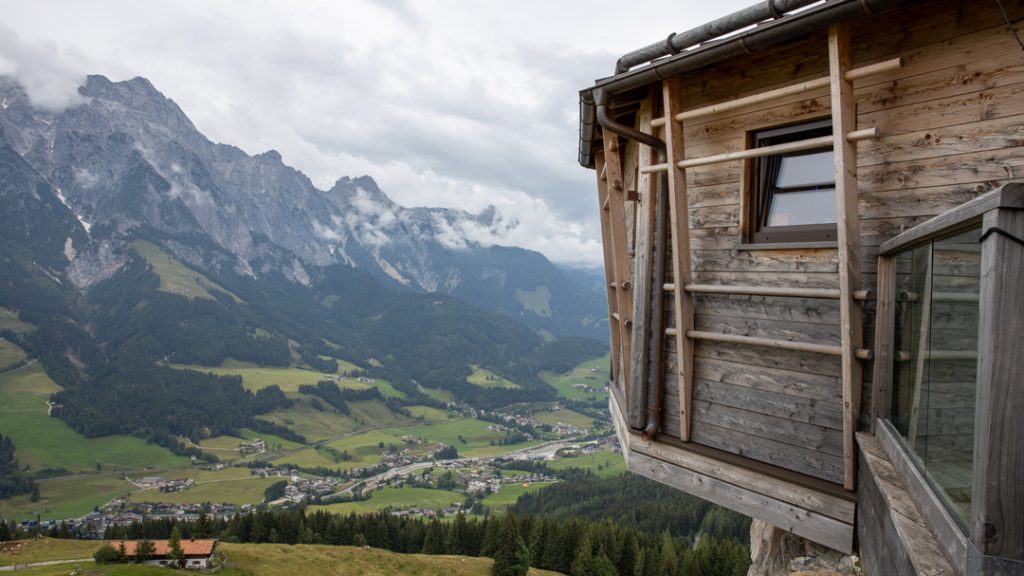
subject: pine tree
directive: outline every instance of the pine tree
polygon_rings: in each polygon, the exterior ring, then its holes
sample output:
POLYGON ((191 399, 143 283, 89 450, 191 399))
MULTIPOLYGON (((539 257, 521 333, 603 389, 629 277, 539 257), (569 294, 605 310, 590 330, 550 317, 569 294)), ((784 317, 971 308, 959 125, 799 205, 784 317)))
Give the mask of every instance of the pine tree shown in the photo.
POLYGON ((623 576, 634 576, 638 573, 637 569, 640 552, 637 536, 635 530, 627 529, 622 545, 617 565, 618 573, 623 576))
POLYGON ((136 557, 138 562, 142 562, 152 557, 155 552, 155 546, 151 540, 144 539, 137 542, 136 547, 136 557))
POLYGON ((209 517, 207 515, 204 510, 200 514, 196 523, 193 529, 194 538, 203 539, 210 538, 212 535, 212 528, 209 517))
POLYGON ((491 576, 525 576, 529 569, 529 551, 516 529, 514 516, 508 515, 504 520, 501 535, 501 540, 494 557, 494 562, 491 569, 491 576))
POLYGON ((175 526, 172 531, 169 538, 168 543, 170 550, 169 555, 171 559, 176 561, 179 565, 185 560, 185 555, 181 545, 181 533, 179 527, 175 526))
POLYGON ((450 554, 459 555, 470 555, 469 537, 466 519, 464 514, 459 512, 452 524, 449 533, 447 543, 447 549, 450 554))
POLYGON ((428 526, 424 539, 423 550, 423 554, 444 554, 445 550, 445 538, 443 532, 443 528, 438 520, 433 520, 428 526))

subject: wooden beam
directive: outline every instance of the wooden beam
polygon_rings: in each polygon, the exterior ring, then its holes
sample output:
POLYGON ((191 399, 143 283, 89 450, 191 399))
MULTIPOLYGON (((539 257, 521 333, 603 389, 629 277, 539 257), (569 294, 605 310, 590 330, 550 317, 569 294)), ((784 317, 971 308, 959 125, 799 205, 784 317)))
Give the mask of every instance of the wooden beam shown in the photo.
MULTIPOLYGON (((670 222, 672 240, 672 265, 674 282, 679 285, 690 284, 692 278, 687 187, 685 170, 678 165, 685 157, 684 127, 681 122, 668 122, 665 127, 666 156, 669 167, 667 171, 669 194, 670 222)), ((673 291, 675 309, 675 326, 679 332, 675 338, 677 354, 680 427, 680 440, 689 441, 692 413, 693 361, 693 340, 687 335, 694 327, 693 297, 683 291, 673 291)), ((666 118, 673 118, 683 107, 680 76, 664 81, 662 91, 666 118)))
POLYGON ((846 136, 856 130, 856 109, 852 82, 845 76, 852 66, 852 51, 848 24, 844 22, 830 27, 828 45, 835 170, 839 272, 842 361, 844 434, 844 487, 851 491, 856 489, 856 446, 855 435, 859 412, 861 383, 862 379, 861 366, 855 357, 855 351, 863 345, 860 307, 853 296, 860 282, 859 209, 856 145, 846 136))
MULTIPOLYGON (((598 175, 597 179, 598 199, 606 281, 610 287, 618 285, 614 272, 614 259, 612 253, 612 241, 610 227, 610 217, 608 211, 604 209, 608 197, 606 171, 603 150, 595 152, 595 168, 598 175)), ((611 320, 616 312, 617 300, 615 295, 617 291, 613 289, 607 290, 608 320, 610 335, 610 357, 609 380, 613 383, 612 387, 618 384, 619 364, 619 325, 611 320)))
POLYGON ((616 301, 614 318, 618 320, 619 348, 612 353, 620 356, 620 373, 624 388, 628 391, 630 386, 632 338, 631 334, 632 320, 631 290, 625 289, 624 283, 631 280, 627 252, 627 241, 625 219, 625 193, 618 137, 606 129, 603 133, 604 151, 604 164, 607 178, 606 182, 611 250, 614 275, 614 280, 618 287, 613 293, 616 301))
MULTIPOLYGON (((651 325, 650 311, 651 303, 655 217, 657 177, 646 173, 644 169, 655 161, 655 150, 641 145, 638 163, 639 179, 638 188, 641 192, 636 206, 635 251, 633 266, 633 311, 634 327, 632 333, 632 381, 627 396, 629 406, 637 408, 629 411, 629 427, 640 428, 644 427, 643 417, 646 412, 647 389, 650 378, 648 373, 649 351, 648 339, 651 325)), ((638 115, 638 122, 641 131, 650 132, 651 98, 642 102, 638 115)))
MULTIPOLYGON (((763 92, 709 106, 689 110, 676 115, 677 120, 684 121, 706 116, 730 111, 757 104, 822 88, 828 87, 831 81, 831 77, 824 77, 763 92)), ((873 75, 900 69, 904 64, 903 58, 896 58, 874 64, 848 70, 844 76, 847 81, 868 77, 873 75)), ((652 126, 659 126, 664 125, 664 117, 652 121, 652 126)))
POLYGON ((878 268, 875 340, 875 359, 873 369, 870 424, 870 433, 875 435, 876 419, 887 417, 890 400, 895 353, 895 257, 881 257, 878 261, 878 268))
MULTIPOLYGON (((1021 345, 1024 332, 1024 268, 1024 246, 1002 234, 991 234, 984 241, 981 265, 981 286, 977 372, 978 384, 975 413, 974 480, 971 505, 971 538, 981 554, 1023 562, 1024 558, 1024 451, 1020 443, 1024 435, 1024 396, 1021 385, 1021 345)), ((1024 237, 1024 210, 998 210, 985 214, 982 231, 998 228, 1018 238, 1024 237)))
POLYGON ((928 383, 925 373, 930 354, 930 328, 932 307, 931 296, 933 281, 933 247, 929 245, 926 258, 923 263, 914 257, 914 275, 921 274, 925 282, 923 295, 918 313, 914 315, 919 321, 918 334, 913 371, 913 384, 911 390, 911 400, 907 436, 907 443, 910 448, 915 448, 917 438, 921 405, 922 388, 928 383), (923 264, 924 270, 918 270, 923 264))

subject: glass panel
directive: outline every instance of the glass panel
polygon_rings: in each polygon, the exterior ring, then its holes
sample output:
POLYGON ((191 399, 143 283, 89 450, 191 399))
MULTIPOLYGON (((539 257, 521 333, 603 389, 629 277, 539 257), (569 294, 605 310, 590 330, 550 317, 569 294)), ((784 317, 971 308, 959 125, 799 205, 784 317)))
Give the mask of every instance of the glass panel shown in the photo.
POLYGON ((817 190, 795 191, 789 192, 777 191, 772 196, 766 226, 789 226, 796 225, 836 223, 835 189, 819 189, 817 190))
POLYGON ((827 150, 799 155, 784 156, 781 161, 778 177, 775 184, 781 188, 787 188, 813 186, 834 186, 834 163, 832 150, 827 150))
POLYGON ((975 402, 980 278, 980 245, 977 241, 980 231, 978 227, 954 236, 942 239, 897 256, 897 293, 902 301, 897 306, 896 344, 900 353, 895 363, 891 420, 936 491, 962 523, 966 523, 970 513, 973 469, 974 406, 975 402))

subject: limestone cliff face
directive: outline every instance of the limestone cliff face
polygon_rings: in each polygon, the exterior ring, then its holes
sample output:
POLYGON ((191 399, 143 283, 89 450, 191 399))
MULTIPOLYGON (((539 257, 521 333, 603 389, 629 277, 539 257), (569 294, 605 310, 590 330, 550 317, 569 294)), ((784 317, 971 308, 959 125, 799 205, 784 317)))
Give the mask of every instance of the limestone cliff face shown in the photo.
POLYGON ((318 190, 304 174, 285 164, 275 150, 252 156, 233 146, 212 142, 200 133, 174 101, 164 96, 144 77, 117 83, 101 76, 90 76, 80 90, 84 102, 56 114, 33 107, 20 84, 0 76, 0 138, 56 190, 60 201, 71 210, 87 233, 89 240, 72 242, 67 253, 70 260, 82 259, 71 276, 83 288, 107 276, 118 267, 117 250, 127 238, 145 232, 194 267, 257 277, 278 272, 295 283, 308 284, 320 268, 341 264, 363 269, 388 283, 414 291, 441 292, 516 317, 534 329, 564 335, 608 336, 602 321, 602 292, 576 282, 536 252, 479 243, 503 227, 514 226, 492 208, 478 214, 448 209, 401 207, 390 200, 371 177, 342 178, 329 190, 318 190))

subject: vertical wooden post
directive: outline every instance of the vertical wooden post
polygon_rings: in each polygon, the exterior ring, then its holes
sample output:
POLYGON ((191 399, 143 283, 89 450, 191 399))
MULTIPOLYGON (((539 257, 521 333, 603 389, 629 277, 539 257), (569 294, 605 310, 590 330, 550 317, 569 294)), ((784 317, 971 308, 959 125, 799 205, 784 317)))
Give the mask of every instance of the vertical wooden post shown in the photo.
POLYGON ((692 413, 693 363, 693 340, 686 335, 692 330, 694 322, 693 297, 683 289, 692 280, 687 187, 685 170, 678 167, 678 162, 685 159, 684 132, 682 122, 675 120, 676 114, 682 111, 681 80, 678 76, 663 82, 663 94, 665 113, 665 139, 667 148, 670 225, 672 237, 675 317, 677 362, 679 394, 680 438, 689 442, 692 413))
POLYGON ((874 434, 877 419, 887 417, 893 378, 893 359, 895 355, 895 290, 896 280, 895 257, 883 256, 878 259, 878 270, 876 308, 875 351, 871 401, 870 432, 874 434))
MULTIPOLYGON (((1024 562, 1024 450, 1020 444, 1024 434, 1024 388, 1022 384, 1020 343, 1024 328, 1024 256, 1024 246, 1000 234, 992 234, 984 240, 981 268, 981 281, 977 379, 978 386, 975 411, 974 473, 971 509, 971 538, 980 554, 1024 562)), ((1002 209, 985 214, 982 231, 997 227, 1018 238, 1024 238, 1024 210, 1002 209)))
POLYGON ((618 136, 606 130, 603 134, 604 150, 604 162, 608 203, 609 228, 611 241, 611 252, 615 281, 609 287, 614 290, 616 303, 615 308, 618 315, 611 320, 618 324, 619 340, 619 349, 612 352, 620 355, 620 371, 625 389, 629 391, 631 384, 630 375, 632 314, 631 289, 632 283, 629 274, 625 220, 625 194, 621 158, 619 153, 618 136))
POLYGON ((828 41, 837 213, 837 228, 841 327, 843 402, 844 488, 854 490, 856 486, 856 453, 855 434, 860 401, 861 367, 854 355, 856 349, 862 347, 862 330, 860 308, 853 295, 860 281, 859 224, 859 207, 857 185, 857 163, 856 144, 847 141, 846 134, 856 129, 856 111, 852 82, 845 79, 845 74, 851 67, 852 60, 849 28, 845 22, 830 27, 828 41))
MULTIPOLYGON (((656 204, 656 174, 639 174, 637 186, 640 193, 636 208, 637 222, 635 228, 635 249, 633 279, 633 296, 632 369, 631 373, 632 383, 628 400, 628 406, 637 406, 637 411, 629 410, 629 427, 640 429, 644 426, 643 416, 646 412, 650 326, 651 284, 654 238, 654 211, 656 204)), ((642 102, 638 117, 639 130, 651 134, 651 98, 642 102)), ((641 144, 637 169, 654 164, 655 150, 641 144)))
POLYGON ((610 333, 611 352, 609 377, 611 386, 617 385, 619 378, 619 360, 618 356, 619 346, 619 330, 618 325, 614 318, 617 314, 616 309, 616 295, 612 287, 616 281, 614 273, 614 260, 612 254, 612 243, 609 212, 605 208, 608 202, 607 179, 605 168, 604 153, 600 150, 595 153, 595 171, 597 176, 598 206, 600 217, 602 242, 605 268, 606 288, 608 303, 608 317, 610 333))

